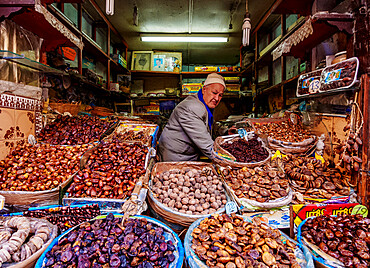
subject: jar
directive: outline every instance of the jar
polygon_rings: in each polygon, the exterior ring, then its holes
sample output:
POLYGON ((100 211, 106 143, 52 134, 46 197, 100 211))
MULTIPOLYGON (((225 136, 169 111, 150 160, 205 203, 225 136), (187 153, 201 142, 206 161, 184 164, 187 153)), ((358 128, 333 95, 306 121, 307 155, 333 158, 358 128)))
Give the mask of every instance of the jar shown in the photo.
POLYGON ((343 61, 347 59, 347 51, 343 51, 336 53, 334 58, 332 62, 332 64, 335 64, 339 62, 343 61))

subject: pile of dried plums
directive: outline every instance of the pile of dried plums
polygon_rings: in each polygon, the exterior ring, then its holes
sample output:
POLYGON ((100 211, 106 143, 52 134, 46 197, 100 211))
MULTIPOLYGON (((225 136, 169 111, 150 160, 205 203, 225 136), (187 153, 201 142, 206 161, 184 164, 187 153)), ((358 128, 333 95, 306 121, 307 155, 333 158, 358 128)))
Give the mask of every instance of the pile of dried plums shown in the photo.
POLYGON ((167 267, 175 260, 174 252, 176 249, 172 242, 165 240, 163 228, 155 225, 144 218, 138 219, 131 218, 124 220, 123 224, 121 218, 116 218, 111 213, 104 219, 95 220, 93 223, 85 222, 59 240, 58 244, 53 247, 50 251, 46 253, 46 267, 92 267, 96 268, 109 267, 125 267, 152 268, 167 267))

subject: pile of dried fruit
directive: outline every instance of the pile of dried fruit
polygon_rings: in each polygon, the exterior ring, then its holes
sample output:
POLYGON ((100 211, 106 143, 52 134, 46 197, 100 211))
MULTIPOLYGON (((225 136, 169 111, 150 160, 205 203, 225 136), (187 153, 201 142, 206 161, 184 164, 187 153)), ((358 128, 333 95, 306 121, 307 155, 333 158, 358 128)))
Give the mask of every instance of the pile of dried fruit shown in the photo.
POLYGON ((154 197, 160 202, 172 210, 178 211, 181 213, 192 215, 209 214, 213 213, 222 208, 226 203, 226 196, 222 184, 217 175, 213 173, 212 169, 208 168, 204 168, 201 170, 192 169, 179 170, 171 170, 160 174, 156 174, 153 178, 153 184, 152 188, 154 197))
POLYGON ((1 227, 0 232, 0 241, 1 245, 0 254, 0 267, 3 263, 14 262, 19 262, 27 259, 41 248, 51 237, 52 232, 51 225, 39 220, 31 220, 25 217, 12 217, 0 222, 1 227))
POLYGON ((290 267, 299 268, 299 265, 294 254, 295 245, 291 241, 287 240, 285 245, 281 240, 281 235, 279 231, 273 229, 264 223, 257 217, 253 218, 252 222, 245 221, 242 217, 235 215, 229 216, 225 214, 221 215, 215 214, 201 221, 198 227, 193 230, 192 235, 193 238, 191 247, 200 259, 205 262, 208 267, 224 267, 228 268, 255 267, 290 267))
POLYGON ((33 210, 24 212, 24 216, 36 218, 42 218, 47 220, 58 227, 61 232, 68 230, 68 229, 88 220, 92 219, 100 214, 100 209, 98 204, 93 204, 91 205, 85 205, 81 207, 61 207, 53 208, 42 210, 33 210))
POLYGON ((233 141, 225 142, 220 146, 227 151, 236 158, 236 161, 246 163, 259 162, 265 160, 269 155, 268 151, 262 145, 262 141, 258 140, 257 135, 247 141, 241 138, 235 139, 233 141))
POLYGON ((223 172, 226 182, 233 190, 235 194, 238 198, 244 198, 261 202, 266 202, 287 196, 289 192, 289 181, 285 177, 284 172, 278 172, 274 170, 270 169, 264 170, 260 167, 250 168, 245 167, 241 169, 224 169, 223 172))
POLYGON ((269 137, 276 140, 288 142, 301 142, 312 137, 312 135, 308 131, 303 128, 301 124, 293 124, 289 121, 284 121, 279 123, 268 123, 262 124, 256 123, 254 124, 255 128, 259 134, 267 135, 269 137))
POLYGON ((88 145, 70 146, 54 146, 47 144, 37 144, 33 146, 29 144, 17 147, 10 152, 6 159, 0 162, 0 190, 13 191, 40 191, 53 189, 65 181, 74 173, 79 169, 79 161, 83 153, 92 146, 88 145))
POLYGON ((342 173, 338 170, 329 168, 319 160, 309 157, 295 157, 290 155, 284 158, 284 168, 293 189, 307 196, 314 198, 323 198, 330 199, 333 195, 338 194, 347 196, 350 192, 349 188, 345 183, 342 173))
POLYGON ((140 143, 130 144, 115 139, 110 141, 100 144, 89 158, 84 169, 74 176, 72 185, 68 188, 69 197, 74 197, 79 198, 83 197, 102 198, 108 198, 123 199, 130 196, 138 179, 145 174, 145 161, 148 149, 140 143))
POLYGON ((370 241, 370 219, 365 218, 361 215, 344 215, 342 216, 333 217, 327 216, 320 216, 313 218, 309 218, 302 227, 302 236, 309 242, 317 246, 326 253, 342 262, 346 267, 365 268, 370 267, 370 253, 369 249, 370 241))
POLYGON ((99 140, 102 134, 107 131, 112 124, 111 122, 102 120, 98 117, 91 117, 86 115, 79 117, 61 116, 59 115, 53 122, 45 126, 41 131, 39 135, 39 140, 45 143, 57 145, 68 145, 85 144, 93 142, 99 140))
POLYGON ((76 229, 70 232, 61 239, 50 251, 46 253, 46 267, 135 267, 139 268, 156 267, 168 267, 175 259, 174 252, 176 249, 171 240, 167 241, 163 235, 164 231, 161 227, 155 225, 149 222, 144 218, 140 219, 127 219, 122 224, 122 219, 118 218, 114 218, 113 214, 109 214, 106 219, 100 220, 96 220, 92 223, 86 222, 82 224, 76 229))

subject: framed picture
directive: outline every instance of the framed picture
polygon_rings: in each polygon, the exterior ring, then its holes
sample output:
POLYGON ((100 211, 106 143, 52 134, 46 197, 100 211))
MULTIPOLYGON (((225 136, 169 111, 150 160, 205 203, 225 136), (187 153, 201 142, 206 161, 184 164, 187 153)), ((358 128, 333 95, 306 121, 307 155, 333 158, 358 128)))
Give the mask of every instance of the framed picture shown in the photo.
POLYGON ((132 54, 131 70, 141 70, 150 71, 152 66, 153 51, 133 51, 132 54))
POLYGON ((157 51, 159 52, 154 52, 153 57, 153 61, 152 66, 153 66, 152 70, 155 71, 177 72, 181 72, 182 66, 182 53, 180 52, 165 52, 157 51))

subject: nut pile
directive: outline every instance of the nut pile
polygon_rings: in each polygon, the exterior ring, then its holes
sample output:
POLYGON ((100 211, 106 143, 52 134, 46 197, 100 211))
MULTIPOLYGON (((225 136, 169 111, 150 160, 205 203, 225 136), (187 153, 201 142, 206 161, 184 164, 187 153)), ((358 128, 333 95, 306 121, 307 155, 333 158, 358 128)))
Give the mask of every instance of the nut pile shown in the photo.
POLYGON ((81 223, 91 219, 99 215, 100 215, 100 209, 98 204, 94 204, 92 205, 85 205, 81 207, 70 207, 52 208, 45 210, 36 210, 28 211, 24 212, 24 216, 35 218, 42 218, 47 220, 53 224, 57 226, 61 233, 81 223))
POLYGON ((74 176, 72 184, 67 191, 70 197, 82 198, 86 197, 99 198, 104 198, 123 199, 130 196, 138 179, 145 174, 145 161, 148 149, 140 143, 130 144, 115 139, 110 141, 100 144, 89 158, 84 169, 74 176))
POLYGON ((17 147, 11 151, 4 161, 0 161, 0 175, 1 181, 0 186, 0 190, 19 191, 40 191, 53 189, 65 181, 74 173, 79 169, 79 161, 83 153, 92 146, 88 145, 70 146, 54 146, 47 144, 37 144, 33 146, 29 144, 17 147))
POLYGON ((279 123, 267 123, 263 124, 255 123, 255 128, 257 129, 258 133, 266 135, 271 138, 281 141, 290 142, 301 142, 307 139, 313 137, 308 131, 303 128, 301 124, 293 124, 289 121, 284 121, 279 123))
MULTIPOLYGON (((347 141, 343 141, 342 144, 338 145, 335 149, 338 154, 340 154, 340 166, 347 169, 348 171, 352 171, 357 172, 359 171, 362 160, 359 156, 361 152, 361 147, 363 143, 361 138, 355 133, 352 131, 350 131, 347 141)), ((342 130, 347 131, 350 127, 350 125, 348 125, 342 130)))
POLYGON ((241 217, 234 214, 230 217, 225 214, 221 215, 215 214, 210 217, 202 220, 199 226, 193 230, 192 235, 193 238, 191 247, 201 260, 205 261, 208 267, 232 268, 257 267, 290 267, 299 268, 299 265, 294 254, 295 244, 288 240, 285 245, 281 240, 281 235, 279 231, 273 229, 264 223, 257 217, 253 218, 252 222, 247 222, 241 217))
POLYGON ((190 169, 178 170, 173 170, 167 171, 161 174, 156 174, 153 178, 153 184, 152 188, 154 197, 160 202, 171 209, 182 213, 192 215, 211 214, 222 208, 226 203, 226 196, 223 188, 222 183, 210 168, 203 168, 202 170, 190 169))
POLYGON ((350 189, 345 185, 342 173, 338 170, 329 168, 318 159, 307 157, 301 157, 287 156, 284 160, 285 163, 284 168, 293 189, 305 195, 314 198, 323 198, 330 199, 334 194, 349 195, 350 189))
POLYGON ((122 219, 118 218, 114 218, 113 214, 109 214, 105 220, 96 220, 92 223, 86 222, 80 225, 79 228, 70 232, 59 241, 50 251, 46 253, 46 267, 136 267, 140 268, 153 267, 153 268, 166 267, 176 259, 173 253, 176 249, 171 240, 166 241, 163 235, 164 231, 161 227, 155 225, 149 222, 145 219, 126 219, 122 224, 122 219))
POLYGON ((93 142, 98 140, 105 131, 107 131, 112 124, 111 122, 102 120, 98 117, 92 117, 85 115, 86 116, 77 117, 63 116, 59 115, 53 122, 45 126, 41 131, 39 135, 39 140, 45 143, 57 145, 68 145, 85 144, 93 142))
POLYGON ((223 172, 227 183, 233 190, 235 194, 238 198, 244 198, 261 202, 266 202, 287 196, 289 192, 289 181, 285 178, 285 174, 282 172, 278 172, 272 169, 264 170, 259 167, 251 168, 247 168, 245 167, 241 169, 224 169, 223 172))
POLYGON ((326 216, 320 216, 313 218, 309 218, 302 227, 302 236, 307 239, 307 241, 316 245, 323 251, 343 263, 346 267, 365 268, 370 267, 370 253, 369 249, 370 241, 370 219, 365 218, 361 215, 345 215, 334 217, 326 216))
POLYGON ((321 85, 320 90, 323 91, 327 91, 327 90, 339 88, 348 86, 352 83, 355 78, 357 63, 358 62, 354 59, 350 60, 346 60, 330 66, 324 69, 321 75, 321 85), (339 79, 330 79, 330 75, 334 74, 334 77, 336 77, 339 79), (332 71, 336 71, 336 73, 330 73, 330 72, 334 72, 332 71), (339 75, 338 73, 339 70, 339 75))
POLYGON ((39 220, 32 220, 25 217, 11 217, 4 221, 0 221, 1 228, 0 229, 0 242, 2 247, 0 250, 0 268, 3 263, 16 262, 24 261, 37 251, 50 239, 52 231, 47 223, 39 220))
POLYGON ((221 144, 221 147, 227 151, 235 157, 237 162, 250 163, 255 162, 259 162, 266 159, 269 155, 267 149, 262 146, 262 142, 257 139, 257 136, 255 136, 247 141, 245 139, 239 138, 232 141, 221 144))

